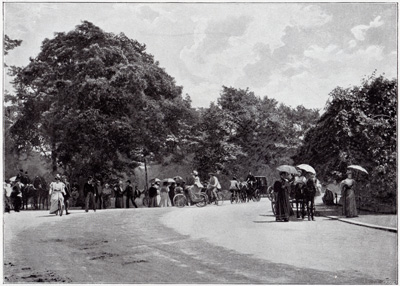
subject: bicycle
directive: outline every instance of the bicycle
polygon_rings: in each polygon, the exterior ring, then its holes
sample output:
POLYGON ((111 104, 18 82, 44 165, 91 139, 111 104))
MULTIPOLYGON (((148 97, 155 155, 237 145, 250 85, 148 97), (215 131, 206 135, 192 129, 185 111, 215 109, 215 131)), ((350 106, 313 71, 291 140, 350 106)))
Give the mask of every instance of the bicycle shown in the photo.
POLYGON ((223 199, 223 195, 221 190, 217 190, 217 198, 215 198, 215 196, 213 192, 209 189, 204 189, 201 191, 205 191, 210 194, 205 194, 207 199, 208 204, 212 204, 214 203, 218 206, 222 205, 224 200, 223 199))
POLYGON ((233 205, 234 202, 239 203, 240 199, 239 195, 239 191, 237 190, 232 190, 231 200, 230 198, 230 200, 233 205))
MULTIPOLYGON (((205 194, 201 192, 200 193, 196 193, 192 191, 189 189, 188 191, 191 204, 195 204, 198 207, 202 207, 206 206, 207 202, 207 198, 205 194)), ((188 199, 185 194, 179 193, 174 196, 173 201, 175 207, 181 208, 187 205, 188 203, 188 199)))

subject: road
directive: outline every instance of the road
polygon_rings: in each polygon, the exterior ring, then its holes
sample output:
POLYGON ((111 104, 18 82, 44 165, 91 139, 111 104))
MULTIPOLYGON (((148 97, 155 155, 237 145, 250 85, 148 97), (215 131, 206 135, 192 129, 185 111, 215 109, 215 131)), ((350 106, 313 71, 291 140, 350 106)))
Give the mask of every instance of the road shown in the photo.
POLYGON ((304 284, 397 284, 397 234, 348 224, 318 216, 315 221, 301 221, 294 219, 286 223, 275 223, 267 198, 256 203, 232 204, 226 202, 221 206, 169 208, 112 209, 86 213, 82 210, 75 210, 68 216, 57 217, 44 211, 28 211, 4 215, 4 282, 32 282, 113 283, 183 283, 304 284))

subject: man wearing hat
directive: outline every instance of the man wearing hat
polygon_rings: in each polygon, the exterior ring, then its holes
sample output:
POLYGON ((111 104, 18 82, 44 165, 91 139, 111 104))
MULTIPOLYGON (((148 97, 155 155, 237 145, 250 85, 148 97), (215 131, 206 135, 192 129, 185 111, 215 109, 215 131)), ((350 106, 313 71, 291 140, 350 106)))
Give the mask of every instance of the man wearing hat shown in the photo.
POLYGON ((217 202, 217 189, 221 187, 217 177, 216 177, 214 173, 209 173, 210 178, 209 181, 207 188, 209 191, 213 193, 214 197, 216 200, 217 202))
POLYGON ((126 208, 129 208, 129 201, 131 201, 134 207, 137 208, 137 206, 134 200, 135 198, 134 194, 134 190, 132 186, 131 185, 131 181, 129 180, 127 180, 127 185, 124 191, 124 195, 126 196, 126 208))
POLYGON ((96 211, 96 204, 95 200, 96 194, 95 184, 92 177, 90 175, 88 179, 89 180, 85 183, 84 187, 85 205, 85 211, 88 212, 89 208, 89 203, 91 202, 94 212, 96 211))
POLYGON ((62 178, 62 180, 65 185, 65 189, 64 202, 66 213, 66 215, 69 215, 69 211, 68 213, 69 207, 69 200, 71 196, 71 192, 70 183, 68 181, 67 176, 63 175, 62 178))

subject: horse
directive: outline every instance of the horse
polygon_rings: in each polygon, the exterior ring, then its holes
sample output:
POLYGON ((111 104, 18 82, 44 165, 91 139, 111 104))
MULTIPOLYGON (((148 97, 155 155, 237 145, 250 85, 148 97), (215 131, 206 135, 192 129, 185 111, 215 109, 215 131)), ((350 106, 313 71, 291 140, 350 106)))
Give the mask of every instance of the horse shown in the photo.
POLYGON ((23 209, 27 210, 28 208, 29 201, 31 198, 31 207, 34 207, 32 208, 37 209, 38 207, 38 200, 39 194, 36 188, 31 184, 26 184, 21 188, 22 198, 22 209, 23 209))
POLYGON ((40 176, 36 176, 33 181, 33 185, 36 189, 38 194, 38 208, 41 209, 41 206, 44 210, 46 204, 46 208, 48 211, 49 207, 49 200, 48 187, 47 183, 44 178, 40 176))
POLYGON ((300 206, 300 210, 302 219, 304 219, 305 213, 305 185, 303 182, 299 182, 294 185, 294 197, 296 206, 296 210, 297 218, 300 218, 299 212, 299 208, 300 206))
POLYGON ((315 177, 311 177, 307 180, 304 193, 304 204, 306 205, 307 211, 308 220, 310 220, 310 216, 313 221, 314 219, 314 198, 318 189, 317 184, 318 183, 316 178, 315 177))

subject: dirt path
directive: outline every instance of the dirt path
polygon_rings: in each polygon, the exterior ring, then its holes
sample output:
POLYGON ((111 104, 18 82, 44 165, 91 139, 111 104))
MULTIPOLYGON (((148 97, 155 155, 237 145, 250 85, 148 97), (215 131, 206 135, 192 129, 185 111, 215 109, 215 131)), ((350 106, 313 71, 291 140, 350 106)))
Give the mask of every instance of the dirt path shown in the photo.
MULTIPOLYGON (((26 212, 6 214, 4 218, 4 282, 27 282, 117 283, 243 283, 247 284, 268 283, 329 284, 333 283, 346 284, 361 284, 382 283, 384 279, 363 273, 343 270, 338 277, 336 270, 328 271, 283 263, 255 255, 239 247, 232 247, 232 234, 240 232, 241 236, 235 237, 236 245, 248 243, 249 237, 255 234, 250 230, 263 224, 252 222, 245 228, 238 224, 230 234, 233 214, 240 209, 225 205, 221 207, 187 208, 108 210, 93 212, 74 211, 70 216, 50 216, 45 212, 26 212), (200 220, 206 215, 213 217, 212 222, 200 220), (190 229, 189 233, 184 233, 181 228, 190 229)), ((258 246, 271 243, 265 237, 258 235, 258 246)), ((257 213, 257 218, 266 220, 257 213)), ((249 204, 248 209, 255 208, 249 204)), ((251 244, 247 248, 255 248, 251 244)), ((277 254, 273 252, 271 257, 277 254)))

